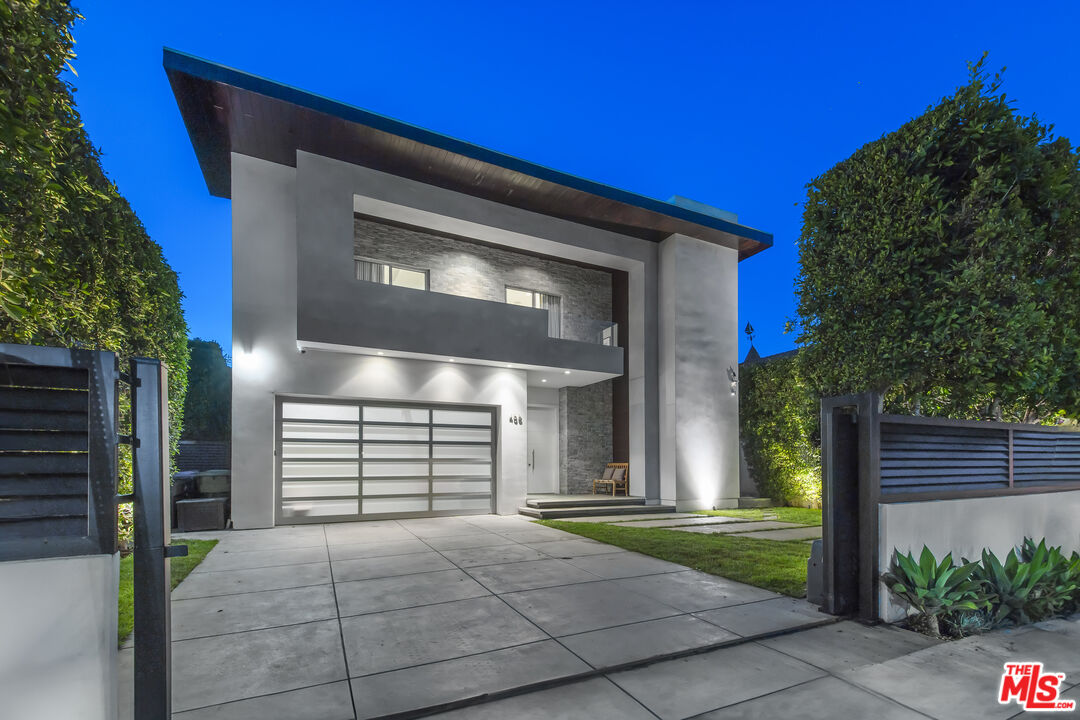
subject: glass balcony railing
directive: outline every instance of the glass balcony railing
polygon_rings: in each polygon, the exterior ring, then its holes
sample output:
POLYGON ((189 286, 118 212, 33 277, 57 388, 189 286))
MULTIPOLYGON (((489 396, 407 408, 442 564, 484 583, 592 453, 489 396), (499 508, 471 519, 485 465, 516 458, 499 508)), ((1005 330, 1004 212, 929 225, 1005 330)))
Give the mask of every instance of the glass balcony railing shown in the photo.
POLYGON ((619 347, 618 324, 610 321, 589 321, 583 332, 579 338, 584 341, 610 347, 619 347))

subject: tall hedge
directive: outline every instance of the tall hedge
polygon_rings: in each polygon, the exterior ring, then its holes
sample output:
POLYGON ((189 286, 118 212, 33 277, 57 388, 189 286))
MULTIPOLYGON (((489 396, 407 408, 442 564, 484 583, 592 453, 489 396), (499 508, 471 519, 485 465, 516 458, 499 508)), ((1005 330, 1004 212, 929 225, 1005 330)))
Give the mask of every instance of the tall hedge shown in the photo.
POLYGON ((797 353, 761 361, 744 363, 740 369, 740 435, 746 459, 760 494, 782 504, 821 507, 819 396, 805 379, 797 353))
POLYGON ((982 61, 972 66, 970 82, 896 130, 863 147, 809 184, 800 244, 800 272, 797 282, 804 368, 824 395, 873 390, 883 392, 894 410, 968 417, 990 415, 1034 422, 1060 412, 1080 416, 1080 153, 1038 118, 1019 114, 1001 90, 1001 75, 989 76, 982 61))
POLYGON ((71 24, 80 18, 67 1, 7 1, 0 4, 0 187, 0 342, 110 349, 124 360, 135 355, 159 358, 168 366, 170 424, 174 450, 181 431, 188 362, 187 334, 177 277, 131 208, 102 169, 98 152, 88 137, 75 106, 72 87, 59 76, 74 57, 71 24))

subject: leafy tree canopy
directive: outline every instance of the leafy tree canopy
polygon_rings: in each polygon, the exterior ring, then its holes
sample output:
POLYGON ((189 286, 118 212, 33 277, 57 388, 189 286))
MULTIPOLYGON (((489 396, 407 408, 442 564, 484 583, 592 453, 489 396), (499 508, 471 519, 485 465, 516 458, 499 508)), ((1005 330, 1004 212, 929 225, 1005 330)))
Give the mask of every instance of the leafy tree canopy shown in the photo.
POLYGON ((960 416, 1011 415, 1016 419, 1042 419, 1059 411, 1080 416, 1080 153, 1035 117, 1019 115, 1001 90, 1001 74, 987 75, 984 58, 971 67, 970 82, 895 131, 869 144, 810 183, 799 244, 801 269, 797 284, 804 368, 824 395, 878 389, 903 409, 960 416))
POLYGON ((98 153, 85 131, 75 105, 72 87, 59 76, 74 57, 70 25, 80 17, 67 1, 56 0, 6 0, 0 4, 0 162, 0 341, 114 350, 124 360, 135 355, 159 358, 168 365, 171 434, 174 443, 179 439, 187 377, 187 335, 177 277, 125 199, 103 171, 98 153))
POLYGON ((231 371, 220 345, 215 341, 192 339, 187 342, 190 352, 187 392, 184 409, 184 439, 213 440, 228 440, 230 436, 231 398, 231 371))

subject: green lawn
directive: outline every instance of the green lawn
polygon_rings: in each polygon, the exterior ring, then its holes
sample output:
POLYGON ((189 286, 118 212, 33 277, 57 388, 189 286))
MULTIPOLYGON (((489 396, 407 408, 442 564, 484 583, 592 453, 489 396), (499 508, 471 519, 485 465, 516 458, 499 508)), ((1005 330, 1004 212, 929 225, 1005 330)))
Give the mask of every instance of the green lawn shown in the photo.
POLYGON ((818 526, 822 524, 822 513, 821 509, 791 507, 770 507, 768 508, 709 510, 695 511, 696 514, 715 516, 736 517, 751 520, 762 520, 766 515, 775 516, 775 520, 810 526, 818 526))
MULTIPOLYGON (((119 589, 118 641, 121 646, 133 630, 133 554, 121 558, 119 589)), ((173 544, 189 546, 187 557, 171 558, 171 588, 175 588, 205 557, 208 552, 217 544, 218 540, 187 540, 174 542, 173 544)))
POLYGON ((807 561, 812 547, 808 543, 765 540, 716 534, 712 535, 682 532, 668 529, 608 525, 600 523, 581 523, 544 519, 541 524, 741 582, 782 593, 794 597, 803 597, 806 593, 807 561))

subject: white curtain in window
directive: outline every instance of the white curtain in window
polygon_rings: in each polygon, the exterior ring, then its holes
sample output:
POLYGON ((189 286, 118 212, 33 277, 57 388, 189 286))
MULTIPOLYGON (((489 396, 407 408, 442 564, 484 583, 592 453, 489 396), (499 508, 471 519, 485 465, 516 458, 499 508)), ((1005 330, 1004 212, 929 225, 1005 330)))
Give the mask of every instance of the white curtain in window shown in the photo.
POLYGON ((357 260, 356 265, 357 279, 373 282, 384 282, 383 277, 383 265, 373 262, 357 260))
POLYGON ((556 338, 561 338, 560 297, 553 296, 540 293, 536 293, 537 301, 540 308, 548 311, 548 326, 549 337, 556 338))

